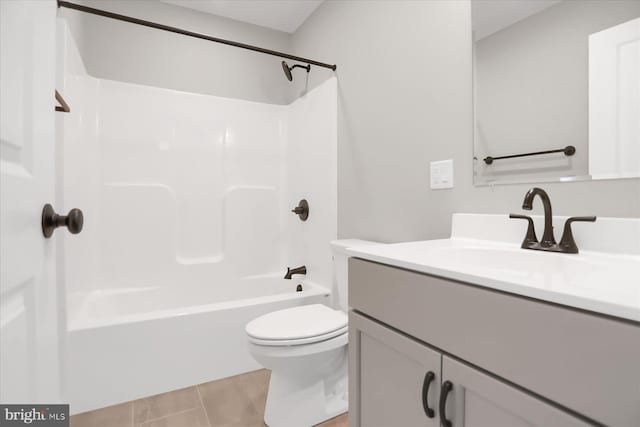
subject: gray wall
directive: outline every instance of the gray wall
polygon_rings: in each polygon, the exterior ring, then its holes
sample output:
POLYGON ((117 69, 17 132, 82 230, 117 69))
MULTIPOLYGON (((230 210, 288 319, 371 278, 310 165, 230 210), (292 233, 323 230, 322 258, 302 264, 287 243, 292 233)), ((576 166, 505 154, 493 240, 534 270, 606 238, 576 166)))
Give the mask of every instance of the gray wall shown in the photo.
MULTIPOLYGON (((292 86, 284 77, 279 58, 153 29, 62 8, 58 12, 65 17, 78 44, 88 72, 95 77, 227 97, 280 104, 287 104, 295 98, 292 86)), ((210 35, 287 52, 291 50, 291 34, 281 32, 156 1, 136 0, 84 0, 78 2, 89 6, 210 35)))
MULTIPOLYGON (((294 35, 293 46, 296 53, 336 63, 339 88, 338 144, 339 148, 339 236, 395 241, 445 237, 449 235, 451 213, 458 212, 498 213, 519 212, 524 194, 531 185, 511 185, 491 187, 474 187, 472 180, 472 81, 470 4, 467 0, 452 1, 400 1, 356 2, 328 1, 322 4, 294 35), (451 190, 430 190, 428 184, 428 162, 453 157, 455 168, 455 188, 451 190)), ((552 199, 555 213, 561 215, 593 214, 603 216, 640 217, 640 179, 544 184, 552 199)), ((329 71, 313 69, 308 86, 313 87, 331 75, 329 71)), ((296 91, 303 92, 305 82, 297 82, 296 91)), ((534 211, 542 212, 538 201, 534 211)))
POLYGON ((640 17, 640 1, 602 1, 572 1, 559 3, 476 42, 475 49, 476 71, 476 97, 478 128, 475 151, 478 158, 559 148, 573 144, 577 150, 573 157, 558 156, 530 157, 488 166, 478 162, 478 172, 490 178, 495 171, 495 179, 505 179, 588 175, 588 35, 640 17))

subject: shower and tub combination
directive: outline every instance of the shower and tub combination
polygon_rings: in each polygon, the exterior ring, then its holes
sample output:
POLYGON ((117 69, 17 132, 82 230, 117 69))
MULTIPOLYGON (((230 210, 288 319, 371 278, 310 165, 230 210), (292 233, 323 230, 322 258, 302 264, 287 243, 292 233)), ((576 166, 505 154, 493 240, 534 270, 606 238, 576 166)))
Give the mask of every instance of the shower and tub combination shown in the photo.
POLYGON ((80 207, 85 217, 82 234, 60 236, 59 274, 64 286, 66 319, 64 391, 74 414, 261 368, 248 352, 245 326, 250 320, 272 311, 315 303, 335 305, 329 242, 337 237, 336 80, 332 78, 289 105, 276 105, 183 92, 91 77, 87 74, 74 41, 62 18, 58 23, 59 67, 57 81, 73 111, 58 118, 58 160, 65 166, 58 179, 59 211, 80 207), (288 266, 306 266, 306 274, 284 279, 288 266), (306 221, 293 212, 302 199, 308 201, 306 221))

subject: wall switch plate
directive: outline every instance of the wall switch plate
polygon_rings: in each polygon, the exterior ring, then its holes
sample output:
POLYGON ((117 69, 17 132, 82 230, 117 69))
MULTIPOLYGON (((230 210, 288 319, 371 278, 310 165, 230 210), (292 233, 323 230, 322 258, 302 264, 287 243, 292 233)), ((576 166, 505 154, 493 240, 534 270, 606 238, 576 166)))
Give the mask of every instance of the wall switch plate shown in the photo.
POLYGON ((431 189, 444 189, 453 188, 453 159, 437 161, 430 163, 430 185, 431 189))

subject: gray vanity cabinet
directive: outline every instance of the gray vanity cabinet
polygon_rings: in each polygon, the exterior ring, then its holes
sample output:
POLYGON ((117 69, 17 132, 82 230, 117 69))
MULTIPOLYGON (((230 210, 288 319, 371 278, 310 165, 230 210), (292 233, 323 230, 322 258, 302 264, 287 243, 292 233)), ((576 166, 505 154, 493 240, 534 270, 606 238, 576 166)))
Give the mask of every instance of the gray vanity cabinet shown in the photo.
POLYGON ((453 385, 443 401, 445 408, 444 419, 451 422, 451 427, 585 427, 589 425, 553 406, 470 366, 455 360, 415 340, 352 311, 350 315, 350 395, 350 425, 362 427, 387 427, 440 426, 443 419, 439 406, 443 383, 448 381, 453 385), (432 379, 427 388, 428 374, 432 379))
POLYGON ((440 425, 437 409, 440 385, 441 354, 415 341, 351 311, 349 320, 350 324, 350 347, 351 367, 357 367, 358 372, 350 372, 350 387, 359 389, 349 391, 358 397, 357 405, 350 401, 350 426, 393 427, 415 426, 436 427, 440 425))
POLYGON ((441 415, 435 400, 441 391, 431 387, 428 404, 435 410, 437 420, 426 417, 421 404, 421 387, 426 371, 432 370, 440 383, 450 380, 454 388, 446 402, 455 427, 516 427, 522 425, 560 427, 588 424, 627 427, 640 427, 640 328, 638 324, 468 284, 351 257, 349 265, 350 339, 350 419, 354 426, 437 426, 441 415))
POLYGON ((445 418, 451 422, 452 427, 529 427, 533 426, 556 427, 585 427, 589 425, 567 413, 514 387, 507 384, 465 364, 443 355, 442 372, 443 383, 448 381, 454 386, 446 397, 445 418))

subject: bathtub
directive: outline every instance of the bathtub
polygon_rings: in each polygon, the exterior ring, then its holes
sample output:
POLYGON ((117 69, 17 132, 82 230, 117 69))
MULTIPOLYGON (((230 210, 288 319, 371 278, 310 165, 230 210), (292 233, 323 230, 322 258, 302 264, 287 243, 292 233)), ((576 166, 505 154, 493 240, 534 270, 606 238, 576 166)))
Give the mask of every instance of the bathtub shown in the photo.
POLYGON ((280 277, 263 276, 238 280, 234 285, 215 290, 213 286, 191 286, 100 290, 91 293, 70 295, 68 301, 68 333, 66 347, 65 385, 65 400, 73 403, 70 409, 72 414, 83 412, 230 376, 261 368, 248 353, 244 326, 253 318, 272 311, 300 305, 319 303, 329 304, 330 290, 307 280, 285 280, 280 277), (298 284, 302 285, 303 291, 295 291, 298 284))

